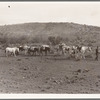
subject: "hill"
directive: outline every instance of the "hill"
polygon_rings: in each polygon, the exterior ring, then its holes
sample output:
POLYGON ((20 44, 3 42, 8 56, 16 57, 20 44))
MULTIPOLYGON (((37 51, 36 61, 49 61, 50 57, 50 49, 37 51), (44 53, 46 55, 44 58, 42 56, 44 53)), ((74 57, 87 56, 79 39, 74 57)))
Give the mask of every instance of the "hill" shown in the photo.
POLYGON ((71 23, 65 22, 67 23, 28 23, 20 24, 8 25, 0 26, 0 40, 1 40, 0 42, 3 43, 5 39, 6 42, 10 42, 14 41, 21 42, 22 39, 23 41, 24 42, 28 42, 34 40, 35 40, 34 43, 36 40, 37 39, 41 39, 38 41, 47 41, 48 39, 48 37, 52 36, 56 37, 58 36, 62 38, 62 39, 68 43, 73 43, 73 44, 77 43, 90 44, 94 45, 95 44, 100 45, 100 37, 99 39, 100 35, 100 27, 95 26, 83 25, 75 23, 71 23))

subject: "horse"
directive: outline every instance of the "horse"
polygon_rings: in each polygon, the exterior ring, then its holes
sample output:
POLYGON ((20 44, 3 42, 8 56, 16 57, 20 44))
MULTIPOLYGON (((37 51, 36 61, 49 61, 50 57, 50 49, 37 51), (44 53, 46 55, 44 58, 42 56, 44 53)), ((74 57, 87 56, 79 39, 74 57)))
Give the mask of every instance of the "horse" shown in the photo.
POLYGON ((28 52, 29 54, 34 53, 32 54, 36 56, 37 53, 39 53, 39 47, 34 46, 30 46, 32 47, 28 48, 28 52))
POLYGON ((41 45, 40 50, 39 48, 40 54, 44 55, 43 54, 44 51, 46 56, 48 52, 49 54, 50 52, 50 46, 48 45, 41 45))
POLYGON ((8 53, 12 54, 16 57, 17 54, 18 56, 19 52, 19 48, 15 47, 7 47, 5 50, 6 55, 8 58, 8 53))
POLYGON ((19 48, 19 51, 25 51, 25 56, 27 54, 28 50, 30 47, 31 46, 23 45, 25 46, 21 46, 17 47, 19 48))
POLYGON ((69 53, 69 52, 71 48, 71 47, 67 45, 63 45, 65 46, 62 46, 62 52, 63 56, 65 53, 69 53))
POLYGON ((81 53, 81 58, 85 59, 85 53, 88 52, 92 53, 92 48, 88 46, 82 46, 80 51, 81 53))
POLYGON ((19 48, 19 51, 24 51, 24 47, 22 46, 17 47, 19 48))
POLYGON ((69 48, 71 48, 64 43, 60 43, 58 46, 58 52, 61 52, 63 55, 67 52, 65 51, 69 51, 69 48))

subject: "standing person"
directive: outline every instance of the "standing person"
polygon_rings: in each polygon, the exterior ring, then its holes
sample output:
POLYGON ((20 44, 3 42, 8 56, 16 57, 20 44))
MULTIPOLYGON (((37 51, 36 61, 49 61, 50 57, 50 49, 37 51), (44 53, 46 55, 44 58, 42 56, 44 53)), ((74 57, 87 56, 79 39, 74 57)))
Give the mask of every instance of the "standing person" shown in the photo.
POLYGON ((98 62, 98 56, 99 54, 98 45, 95 51, 96 55, 95 61, 96 59, 98 62))

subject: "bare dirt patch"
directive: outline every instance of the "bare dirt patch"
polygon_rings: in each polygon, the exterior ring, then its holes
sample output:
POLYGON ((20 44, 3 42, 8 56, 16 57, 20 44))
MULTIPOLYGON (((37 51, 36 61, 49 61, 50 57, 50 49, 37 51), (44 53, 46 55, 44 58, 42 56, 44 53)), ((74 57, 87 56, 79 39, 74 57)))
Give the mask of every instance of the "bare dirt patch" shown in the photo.
POLYGON ((69 93, 73 94, 78 93, 100 93, 100 61, 93 61, 95 60, 88 58, 90 59, 84 60, 76 61, 73 59, 69 59, 65 57, 61 56, 54 57, 52 56, 46 56, 42 57, 36 56, 22 56, 20 55, 16 57, 5 57, 5 55, 3 51, 1 49, 0 54, 0 93, 69 93))

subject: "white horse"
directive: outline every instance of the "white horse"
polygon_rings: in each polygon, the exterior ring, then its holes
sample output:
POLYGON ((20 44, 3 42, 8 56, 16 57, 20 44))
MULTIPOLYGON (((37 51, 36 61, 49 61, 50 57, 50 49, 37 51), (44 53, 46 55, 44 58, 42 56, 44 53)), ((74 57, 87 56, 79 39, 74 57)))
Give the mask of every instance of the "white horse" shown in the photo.
POLYGON ((81 49, 81 58, 85 59, 85 53, 88 52, 92 53, 92 48, 87 46, 82 46, 81 49))
POLYGON ((16 58, 16 53, 19 53, 19 48, 15 47, 7 47, 5 50, 5 51, 7 58, 9 53, 14 55, 16 58))

